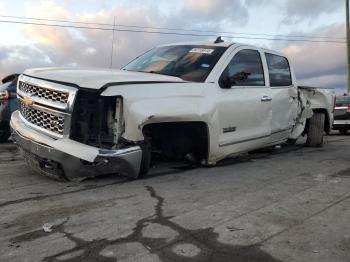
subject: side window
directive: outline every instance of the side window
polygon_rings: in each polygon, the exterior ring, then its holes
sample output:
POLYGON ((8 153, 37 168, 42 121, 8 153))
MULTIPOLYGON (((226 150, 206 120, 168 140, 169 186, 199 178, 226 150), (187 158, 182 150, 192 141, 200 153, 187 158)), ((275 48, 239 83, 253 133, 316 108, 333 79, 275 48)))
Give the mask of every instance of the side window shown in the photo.
POLYGON ((245 49, 247 50, 242 50, 237 53, 233 58, 224 72, 222 78, 229 79, 231 86, 265 86, 264 73, 261 57, 259 52, 255 50, 251 50, 245 49))
POLYGON ((270 86, 273 87, 289 86, 292 85, 292 81, 290 67, 287 58, 273 54, 265 53, 269 72, 270 82, 270 86))

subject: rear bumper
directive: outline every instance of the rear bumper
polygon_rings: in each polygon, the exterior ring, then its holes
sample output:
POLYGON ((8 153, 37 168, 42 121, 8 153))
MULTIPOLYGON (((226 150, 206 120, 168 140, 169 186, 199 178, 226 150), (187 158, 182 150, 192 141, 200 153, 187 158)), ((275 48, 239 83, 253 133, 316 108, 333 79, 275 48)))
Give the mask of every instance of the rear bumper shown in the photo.
POLYGON ((27 163, 44 175, 59 179, 78 180, 88 177, 92 177, 105 174, 120 174, 137 178, 141 164, 142 152, 139 146, 135 146, 117 150, 112 150, 100 149, 82 144, 69 139, 60 139, 56 140, 32 129, 28 127, 22 119, 17 110, 12 116, 10 124, 12 132, 12 138, 14 142, 20 149, 27 163))

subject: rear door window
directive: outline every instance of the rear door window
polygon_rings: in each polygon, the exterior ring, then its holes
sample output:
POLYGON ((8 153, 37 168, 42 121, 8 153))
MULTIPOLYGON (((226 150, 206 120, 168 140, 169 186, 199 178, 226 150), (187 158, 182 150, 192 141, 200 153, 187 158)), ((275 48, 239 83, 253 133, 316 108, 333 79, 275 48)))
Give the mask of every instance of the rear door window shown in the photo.
POLYGON ((288 86, 292 85, 292 81, 290 67, 288 60, 285 57, 268 53, 265 53, 269 72, 270 84, 271 87, 279 87, 288 86))

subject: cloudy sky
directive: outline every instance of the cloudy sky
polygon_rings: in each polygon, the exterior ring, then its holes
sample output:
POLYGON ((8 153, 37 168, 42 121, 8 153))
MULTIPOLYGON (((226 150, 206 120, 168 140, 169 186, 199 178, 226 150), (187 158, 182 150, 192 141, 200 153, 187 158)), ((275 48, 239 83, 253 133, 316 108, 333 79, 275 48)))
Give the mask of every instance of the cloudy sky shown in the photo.
MULTIPOLYGON (((346 87, 346 59, 345 32, 345 0, 339 0, 179 0, 175 1, 159 0, 84 0, 46 0, 38 1, 0 0, 0 15, 63 20, 88 23, 113 24, 114 18, 120 29, 140 30, 124 26, 135 26, 165 28, 179 28, 191 30, 230 32, 221 35, 236 36, 231 41, 248 43, 281 51, 290 57, 295 68, 300 84, 336 88, 340 91, 346 87), (313 37, 313 41, 326 41, 322 42, 276 41, 266 40, 262 38, 287 38, 291 40, 307 39, 299 36, 313 37), (340 43, 328 43, 333 40, 340 43)), ((109 30, 41 26, 25 24, 6 23, 3 21, 16 21, 104 28, 111 29, 110 25, 76 24, 38 20, 27 20, 15 18, 0 17, 0 30, 1 34, 0 49, 0 78, 10 73, 21 72, 26 68, 49 66, 73 66, 110 67, 113 32, 109 30)), ((113 67, 118 68, 132 58, 156 45, 175 42, 198 40, 214 40, 214 36, 197 36, 118 31, 115 35, 113 58, 113 67)), ((194 31, 175 31, 180 33, 205 34, 216 34, 194 31)), ((176 32, 167 30, 141 29, 149 31, 176 32)))

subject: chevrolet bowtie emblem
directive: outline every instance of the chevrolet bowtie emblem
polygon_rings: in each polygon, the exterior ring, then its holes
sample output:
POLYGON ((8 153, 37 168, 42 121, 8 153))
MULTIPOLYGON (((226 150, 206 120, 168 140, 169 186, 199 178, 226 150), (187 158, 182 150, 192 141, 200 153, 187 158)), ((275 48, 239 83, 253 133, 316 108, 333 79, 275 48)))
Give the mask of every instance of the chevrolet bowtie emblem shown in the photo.
POLYGON ((34 102, 33 101, 30 97, 24 97, 23 101, 24 105, 29 106, 33 105, 34 102))

